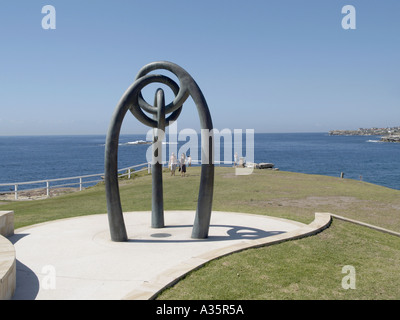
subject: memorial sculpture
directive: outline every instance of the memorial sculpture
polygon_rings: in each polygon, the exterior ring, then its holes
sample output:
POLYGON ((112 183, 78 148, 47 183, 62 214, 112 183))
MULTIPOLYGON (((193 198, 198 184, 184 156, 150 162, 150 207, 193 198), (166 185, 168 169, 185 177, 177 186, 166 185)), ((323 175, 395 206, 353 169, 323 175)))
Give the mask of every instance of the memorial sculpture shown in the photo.
POLYGON ((139 71, 133 84, 129 87, 120 100, 114 112, 107 134, 105 152, 105 182, 109 227, 112 241, 121 242, 128 240, 121 204, 118 181, 118 149, 120 132, 123 120, 128 110, 142 123, 153 129, 152 190, 152 207, 151 224, 153 228, 164 228, 164 209, 163 202, 161 145, 166 126, 177 120, 182 110, 183 104, 189 96, 193 99, 199 115, 201 130, 201 171, 199 192, 196 213, 192 231, 192 238, 203 239, 208 237, 212 206, 214 179, 212 119, 205 99, 199 87, 189 73, 179 66, 171 62, 162 61, 148 64, 139 71), (143 98, 141 90, 151 83, 161 83, 171 88, 175 95, 174 101, 165 106, 164 90, 160 89, 156 90, 154 101, 154 105, 148 104, 143 98), (166 70, 174 74, 179 79, 179 85, 169 77, 159 74, 149 74, 158 69, 166 70), (146 112, 153 115, 153 119, 144 113, 146 112))

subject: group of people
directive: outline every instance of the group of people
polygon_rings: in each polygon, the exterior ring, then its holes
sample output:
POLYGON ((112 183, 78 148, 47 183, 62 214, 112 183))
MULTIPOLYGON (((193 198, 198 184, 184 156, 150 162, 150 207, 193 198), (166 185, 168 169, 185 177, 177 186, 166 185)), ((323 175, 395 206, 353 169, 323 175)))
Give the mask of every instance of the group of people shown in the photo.
POLYGON ((175 172, 178 167, 181 173, 181 177, 184 177, 186 174, 186 168, 187 166, 191 166, 191 156, 186 157, 186 154, 184 153, 183 152, 178 162, 177 158, 174 153, 172 153, 169 162, 168 167, 170 168, 171 172, 171 176, 175 176, 175 172))

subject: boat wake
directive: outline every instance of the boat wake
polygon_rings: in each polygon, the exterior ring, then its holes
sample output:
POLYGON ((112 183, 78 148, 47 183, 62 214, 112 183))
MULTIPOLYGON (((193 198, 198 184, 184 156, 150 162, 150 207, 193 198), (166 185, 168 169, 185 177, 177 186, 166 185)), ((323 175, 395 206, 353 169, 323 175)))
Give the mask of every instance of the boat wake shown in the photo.
POLYGON ((365 142, 372 143, 379 143, 383 141, 378 140, 368 140, 365 142))

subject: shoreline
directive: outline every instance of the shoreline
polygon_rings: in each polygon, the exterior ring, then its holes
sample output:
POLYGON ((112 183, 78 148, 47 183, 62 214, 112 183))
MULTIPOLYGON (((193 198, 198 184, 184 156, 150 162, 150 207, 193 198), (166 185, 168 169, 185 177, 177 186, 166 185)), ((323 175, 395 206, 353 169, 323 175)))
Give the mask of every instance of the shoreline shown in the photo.
POLYGON ((26 190, 18 191, 18 200, 15 200, 15 194, 13 191, 9 192, 0 192, 0 201, 22 201, 39 200, 46 199, 57 196, 75 192, 79 191, 79 188, 67 187, 61 188, 54 188, 49 190, 49 197, 47 194, 46 188, 42 189, 26 190))

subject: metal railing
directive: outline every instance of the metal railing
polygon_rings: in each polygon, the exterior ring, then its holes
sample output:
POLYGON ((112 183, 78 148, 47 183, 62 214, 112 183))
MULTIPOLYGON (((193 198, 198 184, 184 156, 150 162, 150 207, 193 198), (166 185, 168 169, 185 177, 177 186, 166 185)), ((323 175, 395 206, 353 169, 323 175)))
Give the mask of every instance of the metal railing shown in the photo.
MULTIPOLYGON (((18 193, 30 191, 41 190, 46 190, 46 196, 49 197, 51 189, 67 187, 79 186, 79 191, 83 191, 84 185, 93 184, 103 181, 104 173, 98 173, 100 174, 95 174, 71 177, 53 179, 49 179, 34 181, 23 182, 5 183, 0 183, 0 187, 13 187, 8 191, 0 191, 0 194, 10 194, 14 193, 15 200, 18 200, 18 193), (41 184, 45 185, 21 190, 19 190, 19 186, 33 185, 39 185, 41 184), (55 182, 63 182, 65 183, 53 185, 55 182), (72 180, 77 180, 75 182, 72 180), (84 180, 89 179, 91 180, 84 180)), ((118 170, 118 176, 123 177, 127 176, 130 180, 132 174, 146 170, 147 170, 150 175, 151 171, 151 163, 143 163, 137 165, 124 168, 118 170), (139 167, 143 167, 141 169, 137 170, 134 169, 139 167)), ((229 166, 234 163, 231 161, 214 161, 214 165, 224 166, 228 165, 229 166)), ((201 165, 200 160, 192 160, 191 165, 196 166, 201 165)), ((164 167, 168 167, 168 162, 162 164, 164 167)))
MULTIPOLYGON (((72 177, 52 179, 48 179, 36 181, 21 182, 7 183, 0 183, 0 187, 13 187, 8 191, 0 191, 0 194, 7 194, 14 193, 15 197, 15 200, 18 200, 18 192, 24 192, 38 190, 46 190, 46 196, 49 197, 50 195, 50 189, 65 187, 79 186, 79 191, 83 190, 84 185, 93 184, 103 181, 104 173, 98 173, 100 174, 95 174, 72 177), (33 185, 32 186, 44 184, 44 186, 40 186, 28 189, 19 190, 19 186, 33 185), (53 182, 63 182, 65 183, 53 185, 53 182)), ((147 169, 150 174, 150 164, 146 163, 141 164, 124 168, 118 170, 119 177, 127 176, 129 180, 133 173, 141 172, 147 169), (134 169, 139 167, 143 167, 141 169, 137 170, 134 169)))

